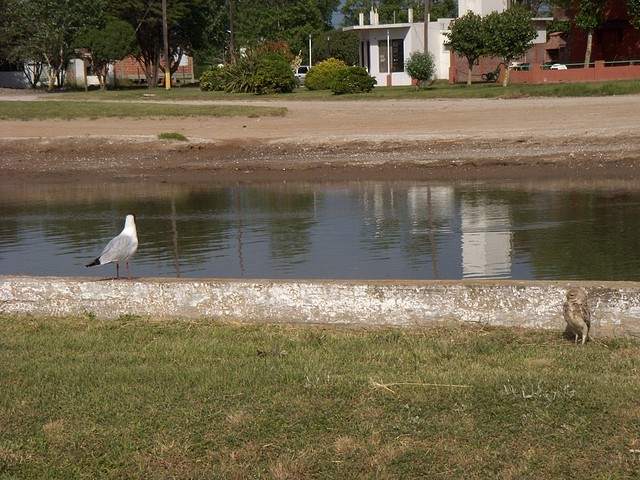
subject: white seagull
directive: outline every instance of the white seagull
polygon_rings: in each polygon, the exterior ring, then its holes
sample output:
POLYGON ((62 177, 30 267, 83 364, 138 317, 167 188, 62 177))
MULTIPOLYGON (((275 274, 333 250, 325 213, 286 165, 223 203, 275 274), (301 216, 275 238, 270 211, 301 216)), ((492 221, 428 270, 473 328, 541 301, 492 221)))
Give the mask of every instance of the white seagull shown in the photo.
POLYGON ((125 220, 125 224, 124 228, 120 234, 108 242, 101 254, 92 262, 85 266, 90 267, 98 265, 103 265, 116 262, 116 278, 119 278, 119 264, 125 262, 128 279, 131 279, 128 261, 137 250, 138 244, 137 232, 135 222, 135 218, 133 214, 127 214, 125 220))

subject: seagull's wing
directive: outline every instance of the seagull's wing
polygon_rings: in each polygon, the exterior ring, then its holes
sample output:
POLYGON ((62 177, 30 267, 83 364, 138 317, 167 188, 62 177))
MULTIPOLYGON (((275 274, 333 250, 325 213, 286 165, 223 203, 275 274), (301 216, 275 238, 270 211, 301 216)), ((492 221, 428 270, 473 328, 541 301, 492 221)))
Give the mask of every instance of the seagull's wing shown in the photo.
POLYGON ((110 241, 108 243, 99 257, 101 264, 124 261, 131 257, 131 256, 137 247, 137 243, 133 237, 126 235, 118 235, 110 241))

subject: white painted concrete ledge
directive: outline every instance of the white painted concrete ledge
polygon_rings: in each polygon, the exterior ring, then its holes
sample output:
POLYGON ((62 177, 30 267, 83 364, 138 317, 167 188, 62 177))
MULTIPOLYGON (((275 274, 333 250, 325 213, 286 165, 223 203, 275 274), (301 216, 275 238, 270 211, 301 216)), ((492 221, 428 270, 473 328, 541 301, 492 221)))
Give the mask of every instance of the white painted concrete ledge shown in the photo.
POLYGON ((404 281, 278 280, 180 279, 155 278, 127 280, 57 277, 0 276, 0 313, 44 315, 57 317, 90 314, 99 319, 116 319, 124 315, 186 320, 204 318, 250 322, 268 322, 357 325, 426 326, 444 322, 471 322, 492 325, 564 330, 562 306, 566 289, 579 285, 588 291, 593 314, 593 335, 623 335, 640 336, 640 283, 630 282, 458 281, 404 281))

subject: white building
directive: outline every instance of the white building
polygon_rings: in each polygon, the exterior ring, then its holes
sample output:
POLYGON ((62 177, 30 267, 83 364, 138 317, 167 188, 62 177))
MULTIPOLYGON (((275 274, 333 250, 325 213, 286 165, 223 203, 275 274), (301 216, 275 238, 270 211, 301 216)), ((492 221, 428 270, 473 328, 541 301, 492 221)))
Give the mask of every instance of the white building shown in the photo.
POLYGON ((512 2, 509 0, 458 0, 458 8, 459 16, 465 15, 469 10, 477 15, 484 16, 496 11, 501 12, 509 8, 512 2))
MULTIPOLYGON (((417 23, 413 21, 413 9, 408 9, 408 23, 378 24, 378 13, 373 9, 369 15, 369 24, 364 23, 364 14, 360 14, 359 25, 345 28, 344 30, 353 30, 359 33, 360 47, 359 51, 360 63, 377 81, 378 86, 412 85, 412 78, 405 72, 404 65, 412 51, 424 51, 424 26, 422 22, 417 23)), ((449 65, 449 50, 445 45, 445 39, 443 35, 452 19, 441 19, 436 22, 429 22, 428 29, 429 50, 434 56, 436 60, 438 78, 447 78, 449 65)))
MULTIPOLYGON (((372 9, 368 16, 368 23, 366 23, 364 13, 360 13, 358 25, 343 28, 347 31, 356 31, 359 36, 360 45, 359 52, 360 63, 377 81, 377 86, 400 86, 412 84, 412 79, 404 69, 404 65, 413 51, 424 51, 424 22, 413 22, 413 10, 408 8, 408 23, 380 24, 377 11, 372 9)), ((434 56, 436 64, 436 79, 448 79, 451 60, 451 53, 444 35, 453 19, 442 18, 437 21, 428 23, 428 49, 434 56)), ((470 11, 483 16, 495 11, 502 12, 510 6, 511 0, 458 0, 458 13, 460 17, 470 11)), ((543 19, 534 19, 539 34, 533 43, 546 43, 546 24, 551 18, 543 19)))

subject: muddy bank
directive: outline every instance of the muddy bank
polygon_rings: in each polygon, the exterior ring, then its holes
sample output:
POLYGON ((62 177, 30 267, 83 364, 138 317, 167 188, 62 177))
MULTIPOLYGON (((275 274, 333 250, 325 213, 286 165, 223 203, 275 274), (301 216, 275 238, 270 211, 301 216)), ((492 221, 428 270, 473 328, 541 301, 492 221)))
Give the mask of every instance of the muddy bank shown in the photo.
POLYGON ((22 121, 0 120, 0 177, 2 182, 71 182, 80 183, 135 180, 184 183, 290 180, 374 180, 401 179, 434 180, 574 177, 579 178, 636 178, 638 169, 640 145, 640 95, 623 97, 491 100, 408 100, 328 102, 265 100, 251 102, 259 105, 284 106, 288 111, 284 117, 244 118, 175 118, 115 119, 56 121, 22 121), (188 142, 157 140, 160 132, 176 132, 187 136, 188 142))
POLYGON ((540 142, 532 139, 493 141, 456 141, 452 140, 365 142, 356 140, 339 144, 310 144, 300 148, 298 144, 258 142, 173 142, 154 140, 106 139, 102 138, 82 139, 70 138, 60 139, 0 140, 2 182, 101 182, 145 179, 149 181, 186 183, 245 181, 308 180, 448 180, 546 178, 571 176, 577 178, 634 178, 638 176, 640 139, 632 136, 622 136, 615 138, 590 138, 573 141, 540 142))

